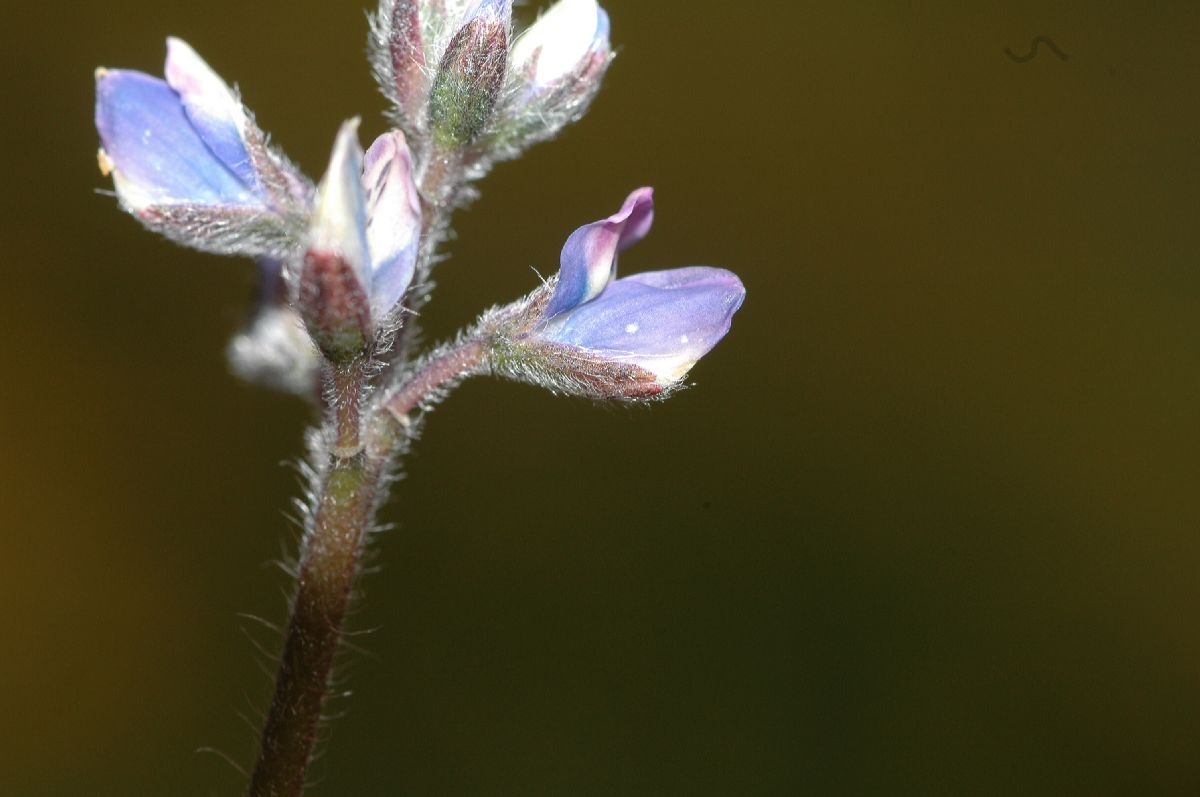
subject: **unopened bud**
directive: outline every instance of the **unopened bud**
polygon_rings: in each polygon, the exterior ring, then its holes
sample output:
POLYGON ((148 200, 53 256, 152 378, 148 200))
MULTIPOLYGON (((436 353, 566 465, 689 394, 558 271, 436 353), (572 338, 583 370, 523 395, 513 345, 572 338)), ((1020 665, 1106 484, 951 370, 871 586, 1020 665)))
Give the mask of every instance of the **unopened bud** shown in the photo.
POLYGON ((227 355, 231 368, 236 375, 251 383, 307 397, 315 396, 319 358, 301 320, 293 309, 283 306, 267 306, 260 310, 249 325, 232 339, 227 349, 227 355))
POLYGON ((396 105, 395 121, 410 135, 415 134, 423 123, 423 115, 429 91, 429 76, 426 69, 426 45, 422 31, 422 3, 417 0, 383 0, 378 13, 371 18, 371 58, 376 77, 385 93, 396 105))
POLYGON ((510 57, 510 73, 504 105, 494 126, 496 148, 504 159, 514 157, 529 146, 552 137, 568 124, 582 117, 598 91, 613 56, 609 38, 609 17, 595 0, 558 0, 515 40, 510 57))
POLYGON ((365 198, 362 185, 362 153, 357 140, 357 119, 343 125, 336 142, 328 171, 319 187, 308 247, 300 267, 297 306, 313 340, 325 355, 334 362, 343 362, 362 352, 371 340, 373 327, 370 307, 368 249, 365 227, 365 198))
POLYGON ((460 149, 472 143, 490 124, 506 78, 508 58, 508 36, 511 17, 511 0, 484 0, 472 17, 452 38, 440 63, 430 95, 429 106, 429 119, 431 130, 438 144, 446 148, 460 149))
POLYGON ((606 65, 611 55, 608 16, 595 0, 559 0, 516 40, 512 53, 513 66, 533 91, 543 91, 554 88, 566 81, 590 78, 592 73, 606 65))

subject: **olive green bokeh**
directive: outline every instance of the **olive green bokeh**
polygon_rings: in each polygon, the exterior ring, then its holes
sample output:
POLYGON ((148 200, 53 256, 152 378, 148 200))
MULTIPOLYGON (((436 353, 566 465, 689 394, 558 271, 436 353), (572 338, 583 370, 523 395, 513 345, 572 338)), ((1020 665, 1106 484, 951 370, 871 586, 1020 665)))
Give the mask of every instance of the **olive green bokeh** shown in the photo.
MULTIPOLYGON (((380 538, 354 645, 342 674, 354 697, 340 701, 313 795, 391 795, 1196 794, 1200 789, 1200 463, 1200 49, 1200 7, 1191 2, 759 3, 611 0, 616 60, 590 117, 487 179, 482 200, 463 215, 426 327, 443 338, 484 306, 529 291, 575 226, 610 213, 634 186, 657 186, 658 228, 622 260, 624 272, 691 264, 725 265, 743 276, 749 295, 729 337, 692 374, 697 387, 652 410, 608 411, 510 384, 471 382, 433 417, 384 516, 399 529, 380 538), (1012 62, 1038 34, 1050 36, 1070 57, 1012 62)), ((299 487, 284 462, 298 457, 305 412, 298 402, 243 386, 226 373, 222 350, 250 301, 253 267, 185 251, 145 233, 119 212, 94 164, 91 70, 98 65, 159 70, 166 34, 182 35, 242 90, 264 126, 316 178, 341 120, 362 113, 364 139, 383 131, 381 105, 362 55, 367 30, 360 3, 306 0, 172 4, 127 1, 11 8, 3 28, 4 108, 5 381, 0 389, 0 795, 239 795, 243 779, 207 746, 249 763, 255 735, 240 718, 264 707, 270 688, 241 629, 272 651, 276 638, 239 612, 282 621, 284 577, 267 566, 290 536, 282 511, 299 487)))

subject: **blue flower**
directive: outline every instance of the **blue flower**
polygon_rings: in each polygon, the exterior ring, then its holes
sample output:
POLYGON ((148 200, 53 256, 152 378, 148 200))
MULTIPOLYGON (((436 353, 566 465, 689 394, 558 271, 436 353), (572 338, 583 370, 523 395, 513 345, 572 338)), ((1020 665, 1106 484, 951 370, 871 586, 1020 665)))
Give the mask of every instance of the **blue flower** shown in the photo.
POLYGON ((745 289, 737 276, 727 270, 709 267, 692 267, 643 273, 615 280, 617 255, 649 233, 653 218, 652 189, 644 188, 633 192, 617 214, 575 230, 562 250, 561 265, 553 294, 529 335, 548 367, 560 370, 590 393, 607 397, 646 398, 677 386, 696 362, 716 345, 730 329, 732 317, 744 301, 745 289))
POLYGON ((281 255, 293 248, 310 201, 311 185, 283 156, 267 147, 266 138, 229 86, 182 40, 169 38, 164 80, 133 70, 97 70, 95 123, 102 142, 100 161, 102 172, 111 174, 120 203, 146 225, 181 243, 210 251, 255 255, 281 255))

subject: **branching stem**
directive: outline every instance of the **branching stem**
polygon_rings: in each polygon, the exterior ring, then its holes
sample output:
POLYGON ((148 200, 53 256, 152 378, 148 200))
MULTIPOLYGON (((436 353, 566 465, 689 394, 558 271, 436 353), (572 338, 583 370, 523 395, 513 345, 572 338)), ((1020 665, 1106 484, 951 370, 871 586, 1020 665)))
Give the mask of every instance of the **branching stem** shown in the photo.
POLYGON ((397 389, 384 400, 384 407, 402 424, 406 423, 410 413, 428 401, 439 398, 444 392, 478 371, 483 365, 487 350, 486 342, 478 338, 469 337, 453 345, 441 349, 420 362, 410 377, 397 389))
POLYGON ((330 675, 358 570, 365 537, 383 496, 391 464, 404 449, 412 429, 407 416, 482 367, 487 347, 480 338, 466 338, 425 358, 404 382, 368 409, 362 406, 366 368, 349 365, 331 369, 329 376, 332 404, 326 431, 334 445, 319 490, 314 516, 304 542, 299 577, 276 681, 275 691, 262 736, 259 757, 250 785, 249 797, 301 797, 327 693, 330 675))

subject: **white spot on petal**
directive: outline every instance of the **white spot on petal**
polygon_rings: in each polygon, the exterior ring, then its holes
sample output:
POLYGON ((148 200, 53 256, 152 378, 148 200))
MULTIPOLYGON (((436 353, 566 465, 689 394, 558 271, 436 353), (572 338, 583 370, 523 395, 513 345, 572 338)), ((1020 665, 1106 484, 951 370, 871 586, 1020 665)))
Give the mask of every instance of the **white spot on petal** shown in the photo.
POLYGON ((639 330, 641 326, 637 323, 631 323, 625 326, 625 332, 631 335, 636 334, 639 330))
POLYGON ((689 343, 689 337, 685 334, 680 336, 679 340, 681 344, 685 344, 689 343))

